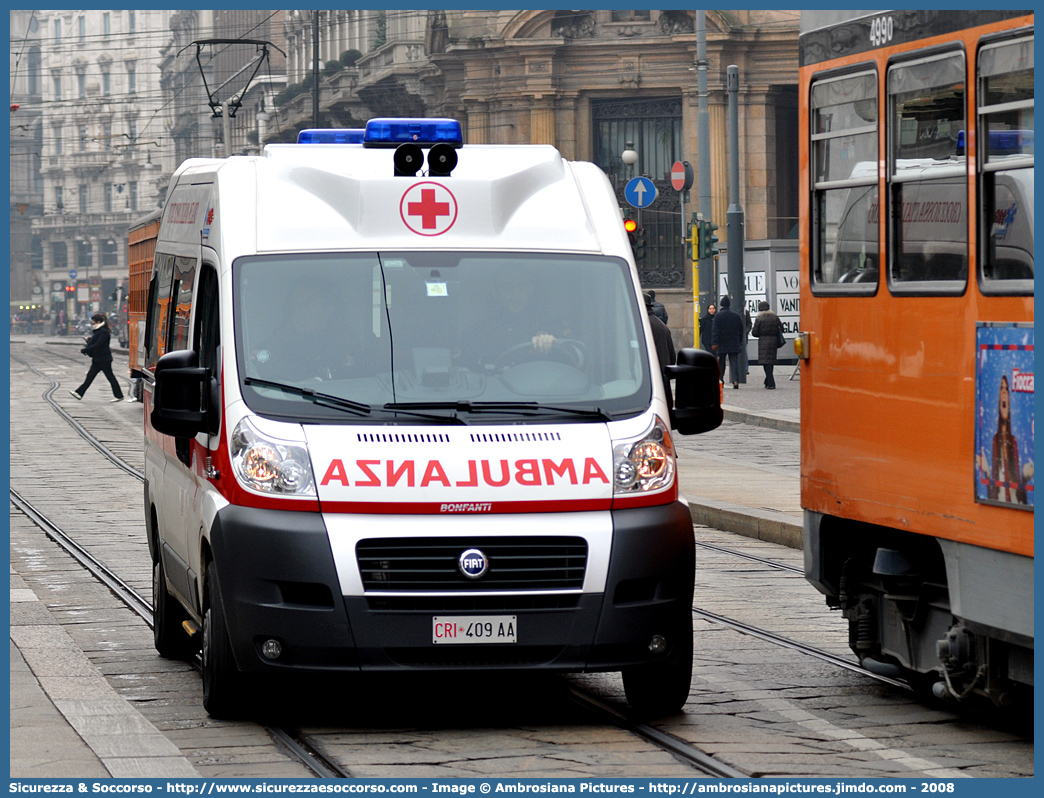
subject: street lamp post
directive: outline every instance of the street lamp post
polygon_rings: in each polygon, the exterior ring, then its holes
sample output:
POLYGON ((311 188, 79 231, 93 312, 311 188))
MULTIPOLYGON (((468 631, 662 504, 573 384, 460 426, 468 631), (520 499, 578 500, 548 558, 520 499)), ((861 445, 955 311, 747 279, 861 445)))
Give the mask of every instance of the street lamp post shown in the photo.
MULTIPOLYGON (((634 150, 632 141, 627 141, 625 150, 621 154, 621 160, 628 168, 628 183, 633 176, 634 166, 638 160, 638 153, 634 150)), ((641 227, 641 210, 639 207, 637 220, 639 228, 641 227)))

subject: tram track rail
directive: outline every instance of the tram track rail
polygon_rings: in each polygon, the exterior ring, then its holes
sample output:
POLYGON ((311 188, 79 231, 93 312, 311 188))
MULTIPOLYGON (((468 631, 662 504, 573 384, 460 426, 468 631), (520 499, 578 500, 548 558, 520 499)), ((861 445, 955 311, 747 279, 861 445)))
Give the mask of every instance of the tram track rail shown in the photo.
POLYGON ((706 549, 743 559, 772 568, 804 576, 804 569, 784 563, 722 546, 705 542, 697 541, 696 547, 706 549))
MULTIPOLYGON (((147 624, 150 629, 154 626, 153 605, 112 569, 81 546, 68 534, 12 487, 9 491, 11 503, 45 533, 54 542, 94 577, 108 588, 118 600, 147 624)), ((350 778, 350 775, 313 746, 295 730, 265 724, 261 724, 273 739, 319 778, 350 778)), ((190 663, 199 671, 202 667, 201 658, 197 655, 190 663)))
MULTIPOLYGON (((638 736, 709 776, 717 778, 746 778, 747 774, 740 771, 687 743, 648 724, 632 719, 624 712, 576 684, 568 686, 568 698, 602 720, 638 736)), ((112 592, 114 596, 152 628, 154 624, 152 605, 112 569, 81 546, 68 534, 12 487, 9 491, 11 503, 43 531, 46 535, 112 592)), ((304 765, 318 778, 351 778, 351 774, 323 752, 322 748, 298 729, 261 723, 266 732, 297 761, 304 765)), ((201 670, 202 662, 198 655, 190 662, 197 670, 201 670)))
MULTIPOLYGON (((747 774, 723 762, 676 737, 631 717, 625 712, 578 685, 570 684, 567 693, 570 700, 601 720, 639 737, 703 773, 714 778, 747 778, 747 774)), ((93 576, 103 584, 126 606, 143 620, 151 629, 154 625, 152 604, 113 570, 79 544, 41 511, 25 499, 15 488, 10 487, 11 503, 93 576)), ((298 729, 261 723, 263 727, 276 743, 319 778, 351 778, 351 774, 323 752, 321 747, 298 729)), ((130 476, 144 483, 144 474, 114 453, 53 398, 61 383, 23 359, 12 355, 13 359, 50 384, 41 397, 79 435, 108 460, 130 476)), ((198 654, 191 663, 198 671, 203 666, 198 654)))
MULTIPOLYGON (((713 777, 746 777, 743 773, 734 770, 688 744, 651 726, 632 719, 623 711, 579 686, 570 685, 569 698, 604 720, 639 736, 713 777)), ((705 609, 693 607, 694 617, 733 629, 738 632, 796 652, 902 690, 912 689, 905 682, 872 672, 849 660, 816 647, 705 609)), ((52 397, 61 384, 20 357, 12 355, 13 359, 51 384, 41 396, 82 438, 93 446, 108 460, 126 473, 143 482, 145 475, 110 450, 52 397)), ((271 736, 298 759, 305 754, 304 764, 321 779, 337 769, 336 763, 329 762, 298 730, 265 726, 271 736)), ((770 568, 792 573, 803 573, 798 567, 706 542, 697 542, 698 547, 746 560, 770 568)), ((147 623, 152 627, 151 604, 145 602, 149 613, 147 623)))

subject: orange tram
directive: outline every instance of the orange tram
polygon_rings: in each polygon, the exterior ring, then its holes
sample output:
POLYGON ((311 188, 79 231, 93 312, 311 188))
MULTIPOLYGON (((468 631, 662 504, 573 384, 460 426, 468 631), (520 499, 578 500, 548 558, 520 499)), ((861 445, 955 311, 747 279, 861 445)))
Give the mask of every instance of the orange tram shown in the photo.
POLYGON ((142 401, 141 379, 144 360, 144 334, 149 286, 162 213, 162 209, 157 209, 133 222, 128 231, 129 293, 128 298, 129 362, 133 398, 142 401))
POLYGON ((1005 11, 887 11, 822 25, 822 12, 804 13, 800 39, 801 451, 805 576, 848 621, 851 647, 867 669, 898 676, 941 698, 968 699, 985 695, 999 706, 1026 703, 1033 687, 1034 343, 1034 57, 1033 13, 1005 11))

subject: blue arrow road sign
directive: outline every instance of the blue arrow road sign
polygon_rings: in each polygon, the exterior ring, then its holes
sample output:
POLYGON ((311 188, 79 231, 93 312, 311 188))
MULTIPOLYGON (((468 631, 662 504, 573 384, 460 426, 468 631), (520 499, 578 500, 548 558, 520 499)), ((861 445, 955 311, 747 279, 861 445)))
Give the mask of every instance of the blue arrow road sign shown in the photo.
POLYGON ((77 276, 77 271, 73 270, 69 270, 69 278, 74 280, 77 276))
POLYGON ((644 177, 636 177, 629 181, 625 188, 625 197, 627 201, 632 207, 639 208, 646 208, 654 202, 657 196, 657 190, 651 179, 644 177))

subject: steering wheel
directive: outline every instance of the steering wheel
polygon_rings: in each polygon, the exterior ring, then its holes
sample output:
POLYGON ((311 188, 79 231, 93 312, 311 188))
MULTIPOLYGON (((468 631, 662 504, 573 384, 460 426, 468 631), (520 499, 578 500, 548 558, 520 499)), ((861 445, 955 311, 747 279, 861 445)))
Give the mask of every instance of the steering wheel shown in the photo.
POLYGON ((586 345, 581 341, 574 339, 560 339, 556 338, 549 349, 544 351, 538 349, 529 341, 509 347, 496 357, 495 362, 498 369, 506 368, 524 362, 529 362, 539 360, 550 360, 563 363, 577 369, 582 369, 586 359, 586 345))

